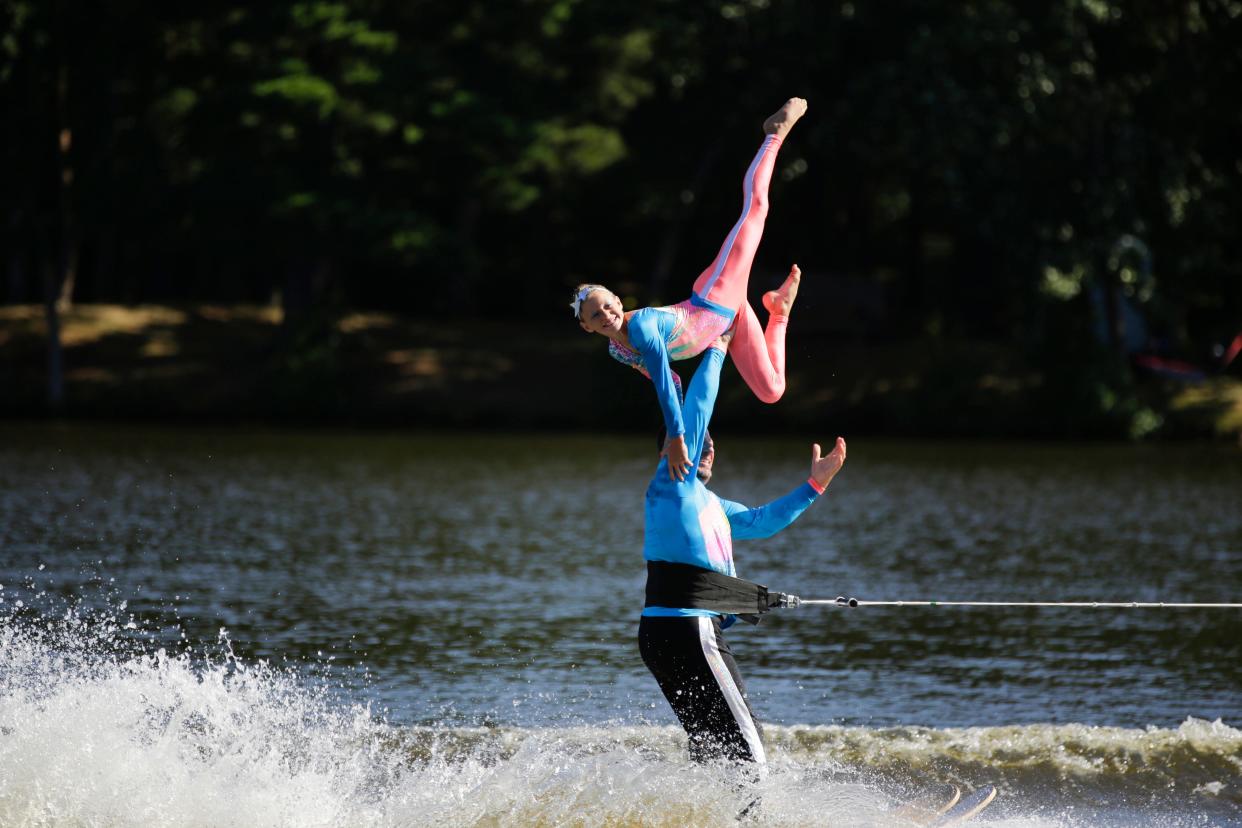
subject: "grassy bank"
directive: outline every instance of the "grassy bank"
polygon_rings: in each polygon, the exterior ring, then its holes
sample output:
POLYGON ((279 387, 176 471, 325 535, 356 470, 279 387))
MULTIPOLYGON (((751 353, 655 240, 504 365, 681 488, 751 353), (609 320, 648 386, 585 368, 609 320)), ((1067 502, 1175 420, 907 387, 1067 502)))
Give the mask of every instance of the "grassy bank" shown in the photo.
MULTIPOLYGON (((63 416, 227 422, 234 421, 510 428, 644 430, 658 425, 658 412, 645 379, 607 358, 602 340, 585 336, 572 325, 449 321, 434 323, 380 313, 344 313, 285 324, 274 307, 202 305, 176 306, 78 305, 62 316, 66 394, 63 416)), ((1188 437, 1237 440, 1242 431, 1242 382, 1224 377, 1189 386, 1142 378, 1111 383, 1093 378, 1078 365, 1042 361, 995 343, 930 340, 862 342, 798 332, 796 322, 789 337, 788 390, 778 406, 755 402, 731 367, 726 368, 716 424, 760 433, 793 429, 840 433, 880 433, 911 436, 1071 438, 1188 437)), ((38 417, 48 415, 46 326, 41 306, 0 306, 0 417, 38 417)), ((688 380, 691 363, 679 369, 688 380)))

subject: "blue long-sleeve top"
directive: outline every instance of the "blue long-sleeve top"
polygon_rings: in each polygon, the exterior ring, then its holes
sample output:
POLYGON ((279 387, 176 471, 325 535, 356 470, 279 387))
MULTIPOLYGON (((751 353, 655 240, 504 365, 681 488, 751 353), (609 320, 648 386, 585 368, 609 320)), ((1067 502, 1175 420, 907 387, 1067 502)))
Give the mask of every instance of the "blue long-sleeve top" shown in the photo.
MULTIPOLYGON (((661 459, 646 492, 644 559, 687 564, 736 576, 732 550, 732 538, 748 539, 769 537, 792 523, 819 495, 809 483, 804 483, 790 493, 764 506, 753 508, 717 497, 692 472, 685 481, 669 480, 667 457, 661 459)), ((723 352, 712 347, 705 355, 687 389, 683 411, 686 426, 685 437, 692 467, 697 470, 718 389, 723 352)), ((644 616, 681 616, 720 615, 714 611, 672 607, 645 607, 644 616)))
POLYGON ((669 362, 668 342, 674 336, 678 321, 675 313, 659 306, 639 309, 628 318, 627 333, 631 346, 640 356, 646 373, 653 382, 668 436, 673 437, 684 434, 686 429, 684 423, 679 384, 669 362))
POLYGON ((689 299, 670 306, 642 308, 627 315, 626 329, 629 346, 610 339, 609 352, 612 357, 637 369, 652 380, 663 415, 667 432, 671 436, 683 435, 686 427, 681 413, 682 390, 680 380, 670 366, 670 362, 688 359, 702 354, 731 323, 736 315, 736 311, 693 294, 689 299))

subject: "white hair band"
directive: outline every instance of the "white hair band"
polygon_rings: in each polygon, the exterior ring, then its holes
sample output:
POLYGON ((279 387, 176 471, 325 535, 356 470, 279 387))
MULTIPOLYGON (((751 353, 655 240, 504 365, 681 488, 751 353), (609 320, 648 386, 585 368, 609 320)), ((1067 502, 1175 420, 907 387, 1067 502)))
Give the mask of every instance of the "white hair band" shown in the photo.
POLYGON ((586 285, 579 290, 571 303, 575 318, 580 320, 580 309, 582 303, 593 291, 605 289, 599 285, 586 285))

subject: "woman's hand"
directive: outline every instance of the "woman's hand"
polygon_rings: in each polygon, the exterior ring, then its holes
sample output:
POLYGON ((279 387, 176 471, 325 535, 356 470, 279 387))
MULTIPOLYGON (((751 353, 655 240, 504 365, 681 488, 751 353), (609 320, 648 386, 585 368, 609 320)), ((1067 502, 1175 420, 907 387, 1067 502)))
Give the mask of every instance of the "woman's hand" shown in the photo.
POLYGON ((687 474, 690 470, 690 459, 683 434, 666 439, 663 453, 668 459, 668 466, 670 479, 678 481, 684 481, 687 474))
POLYGON ((827 487, 835 475, 842 467, 846 459, 846 443, 843 438, 838 437, 832 452, 825 456, 821 456, 821 446, 813 443, 812 452, 811 478, 822 487, 827 487))

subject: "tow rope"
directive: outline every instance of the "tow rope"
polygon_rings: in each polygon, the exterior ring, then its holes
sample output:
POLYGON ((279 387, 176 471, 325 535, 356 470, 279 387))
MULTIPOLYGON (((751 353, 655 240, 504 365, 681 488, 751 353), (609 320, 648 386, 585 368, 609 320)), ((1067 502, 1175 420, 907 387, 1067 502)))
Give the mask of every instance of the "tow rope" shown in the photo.
POLYGON ((1194 609, 1209 608, 1242 609, 1242 603, 1196 603, 1174 602, 1106 601, 1057 602, 1039 601, 1024 602, 992 601, 901 600, 889 601, 860 600, 856 598, 840 596, 834 599, 801 599, 796 596, 788 596, 791 601, 790 606, 813 605, 832 605, 840 607, 892 606, 899 607, 913 606, 1020 607, 1065 607, 1088 608, 1157 608, 1161 609, 1190 608, 1194 609))
POLYGON ((653 607, 702 609, 737 615, 752 623, 758 623, 759 616, 773 609, 825 605, 847 608, 870 607, 979 607, 996 608, 1019 607, 1045 607, 1111 609, 1242 609, 1242 603, 1208 603, 1132 601, 967 601, 945 600, 864 600, 852 597, 839 596, 834 599, 803 599, 794 594, 771 591, 767 586, 690 565, 649 560, 645 607, 653 607))

